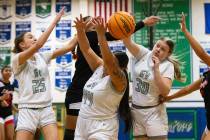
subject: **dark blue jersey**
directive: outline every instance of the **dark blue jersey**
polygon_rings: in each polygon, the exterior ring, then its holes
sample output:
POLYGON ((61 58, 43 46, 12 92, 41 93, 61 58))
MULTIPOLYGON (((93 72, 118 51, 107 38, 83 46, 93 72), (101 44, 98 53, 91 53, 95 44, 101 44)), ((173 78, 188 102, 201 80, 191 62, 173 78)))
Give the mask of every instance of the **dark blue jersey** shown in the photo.
POLYGON ((0 117, 4 117, 3 118, 12 114, 12 101, 13 97, 12 93, 14 90, 14 85, 9 82, 10 83, 6 83, 2 81, 0 81, 0 95, 1 97, 4 93, 3 94, 3 90, 6 90, 11 91, 10 98, 6 100, 5 101, 10 105, 7 107, 2 107, 0 104, 0 117))

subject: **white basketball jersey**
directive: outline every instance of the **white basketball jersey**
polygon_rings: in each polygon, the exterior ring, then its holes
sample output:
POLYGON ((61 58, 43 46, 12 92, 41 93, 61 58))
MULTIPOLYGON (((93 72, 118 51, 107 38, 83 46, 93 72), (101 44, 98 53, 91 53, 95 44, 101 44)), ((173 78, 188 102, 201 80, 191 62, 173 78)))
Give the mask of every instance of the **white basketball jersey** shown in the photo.
MULTIPOLYGON (((138 54, 137 58, 132 57, 131 63, 132 67, 131 72, 133 82, 132 83, 133 93, 132 98, 132 102, 137 105, 142 106, 150 106, 157 105, 159 101, 159 96, 161 94, 157 92, 159 91, 157 86, 155 83, 154 78, 153 65, 154 65, 152 61, 152 52, 145 48, 141 47, 141 49, 139 55, 138 54)), ((173 82, 174 76, 174 65, 170 62, 167 60, 162 61, 159 66, 160 74, 164 77, 166 77, 172 80, 173 82)))
POLYGON ((103 76, 103 68, 101 65, 100 67, 96 69, 96 70, 89 80, 87 82, 84 87, 83 92, 83 96, 82 103, 79 114, 82 118, 96 119, 97 120, 102 119, 106 119, 115 117, 117 114, 118 109, 123 93, 120 93, 115 90, 111 82, 111 79, 109 75, 104 77, 103 76))
POLYGON ((18 107, 21 108, 25 107, 30 108, 38 108, 45 107, 51 105, 52 97, 50 90, 51 89, 50 84, 50 80, 48 68, 48 64, 50 61, 52 54, 53 53, 37 53, 33 56, 35 57, 35 61, 28 59, 24 64, 20 65, 19 64, 18 59, 19 61, 19 54, 15 55, 12 61, 12 66, 15 77, 18 81, 19 85, 19 92, 18 107))

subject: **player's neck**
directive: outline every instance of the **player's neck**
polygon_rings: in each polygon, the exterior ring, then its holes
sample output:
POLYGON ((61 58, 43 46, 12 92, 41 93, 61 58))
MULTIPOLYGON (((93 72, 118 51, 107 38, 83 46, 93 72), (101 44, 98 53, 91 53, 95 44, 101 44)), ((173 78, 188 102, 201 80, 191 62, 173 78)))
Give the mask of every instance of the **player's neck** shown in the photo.
POLYGON ((3 77, 2 81, 5 83, 10 83, 9 79, 4 79, 3 77))

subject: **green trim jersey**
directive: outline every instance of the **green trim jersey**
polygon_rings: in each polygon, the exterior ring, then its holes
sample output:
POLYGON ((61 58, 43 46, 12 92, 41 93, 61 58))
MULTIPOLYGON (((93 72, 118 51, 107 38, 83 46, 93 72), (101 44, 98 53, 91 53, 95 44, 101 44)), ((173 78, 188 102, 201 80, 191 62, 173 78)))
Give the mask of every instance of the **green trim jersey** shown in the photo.
MULTIPOLYGON (((131 74, 133 82, 132 83, 133 92, 132 99, 132 103, 136 105, 143 106, 153 106, 158 104, 159 102, 159 97, 160 93, 157 92, 160 90, 157 90, 158 88, 156 84, 155 84, 153 68, 154 63, 152 61, 152 52, 142 46, 141 48, 140 46, 140 51, 137 57, 132 57, 131 62, 131 74)), ((166 77, 172 80, 173 82, 174 76, 174 65, 166 59, 162 62, 161 62, 159 66, 160 74, 164 77, 166 77)))
POLYGON ((91 77, 87 82, 84 87, 83 92, 83 96, 82 103, 79 114, 80 117, 84 118, 97 120, 106 119, 112 118, 117 116, 117 113, 120 102, 123 96, 123 93, 120 93, 115 90, 112 84, 111 79, 109 75, 105 76, 103 76, 104 70, 103 66, 99 66, 95 71, 91 77))
POLYGON ((18 81, 19 85, 19 93, 18 104, 18 108, 40 108, 45 107, 51 105, 52 99, 50 83, 50 78, 48 69, 48 65, 51 59, 52 55, 52 53, 44 52, 46 53, 36 53, 34 56, 35 60, 28 59, 24 64, 20 65, 19 64, 18 59, 19 61, 19 54, 15 55, 12 61, 12 67, 15 77, 18 81))

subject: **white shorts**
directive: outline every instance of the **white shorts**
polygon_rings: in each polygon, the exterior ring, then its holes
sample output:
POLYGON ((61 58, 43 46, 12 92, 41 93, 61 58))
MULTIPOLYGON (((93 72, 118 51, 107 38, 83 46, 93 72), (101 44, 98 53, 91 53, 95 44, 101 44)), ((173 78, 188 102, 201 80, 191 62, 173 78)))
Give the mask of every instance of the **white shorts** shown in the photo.
POLYGON ((4 119, 0 117, 0 123, 3 124, 4 124, 4 119))
POLYGON ((116 117, 114 118, 103 120, 92 120, 81 118, 79 115, 77 122, 75 133, 75 137, 74 140, 118 140, 118 133, 119 125, 119 121, 116 117))
POLYGON ((49 107, 34 109, 25 108, 19 109, 18 119, 16 131, 23 130, 29 131, 33 133, 33 134, 35 133, 37 128, 40 128, 45 126, 49 124, 55 124, 56 122, 55 114, 52 108, 52 106, 49 106, 49 107))
POLYGON ((133 129, 134 137, 146 137, 144 136, 151 137, 160 137, 164 138, 167 137, 168 133, 168 120, 165 105, 161 104, 155 107, 144 109, 137 109, 132 107, 132 110, 131 110, 134 120, 133 129))

